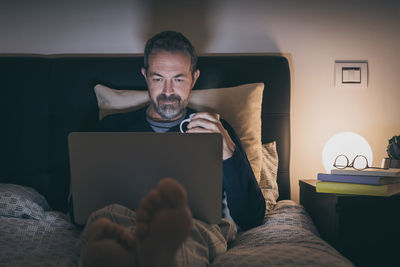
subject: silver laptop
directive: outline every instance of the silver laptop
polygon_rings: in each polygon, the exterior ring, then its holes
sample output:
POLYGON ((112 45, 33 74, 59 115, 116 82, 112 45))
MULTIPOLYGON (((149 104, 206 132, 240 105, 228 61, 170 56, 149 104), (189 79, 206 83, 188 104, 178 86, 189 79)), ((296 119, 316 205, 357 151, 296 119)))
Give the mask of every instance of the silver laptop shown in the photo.
POLYGON ((209 223, 218 223, 221 218, 222 186, 222 138, 220 134, 151 133, 119 132, 75 132, 68 135, 71 176, 71 191, 73 199, 73 210, 75 223, 85 224, 90 214, 94 211, 110 204, 118 203, 136 211, 142 197, 155 187, 160 179, 167 177, 173 178, 180 182, 186 189, 188 194, 188 203, 194 217, 209 223))

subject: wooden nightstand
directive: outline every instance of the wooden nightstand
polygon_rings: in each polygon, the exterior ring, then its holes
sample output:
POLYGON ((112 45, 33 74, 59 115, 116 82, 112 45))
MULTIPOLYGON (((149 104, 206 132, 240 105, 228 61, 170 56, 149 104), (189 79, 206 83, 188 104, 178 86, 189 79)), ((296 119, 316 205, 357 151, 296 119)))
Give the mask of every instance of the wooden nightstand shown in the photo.
POLYGON ((332 194, 316 192, 316 180, 300 180, 300 204, 303 205, 313 220, 320 233, 321 237, 334 247, 357 266, 400 266, 400 196, 384 197, 332 194))

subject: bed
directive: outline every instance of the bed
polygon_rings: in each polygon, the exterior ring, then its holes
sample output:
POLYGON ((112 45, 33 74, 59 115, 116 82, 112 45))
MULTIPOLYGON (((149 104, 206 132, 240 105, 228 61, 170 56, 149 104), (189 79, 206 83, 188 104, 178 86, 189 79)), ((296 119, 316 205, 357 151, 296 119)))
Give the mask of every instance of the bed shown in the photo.
MULTIPOLYGON (((72 224, 68 215, 69 173, 67 135, 74 131, 91 131, 101 116, 113 109, 118 111, 122 108, 115 103, 113 107, 104 102, 104 92, 119 97, 125 92, 136 99, 138 95, 145 95, 145 82, 140 73, 143 57, 138 55, 0 55, 0 84, 3 100, 1 107, 4 117, 0 139, 1 152, 0 195, 0 266, 77 266, 79 258, 81 227, 72 224), (103 86, 100 91, 94 89, 98 83, 103 86)), ((249 97, 254 99, 251 103, 259 102, 259 107, 255 106, 260 128, 255 130, 257 138, 250 138, 261 146, 257 151, 260 181, 264 194, 269 201, 264 224, 239 234, 237 240, 230 244, 228 252, 214 260, 212 266, 353 266, 350 262, 320 238, 316 229, 303 207, 290 200, 290 70, 287 58, 280 55, 201 55, 198 65, 201 75, 193 91, 199 102, 193 101, 193 107, 201 107, 201 101, 207 100, 211 92, 220 92, 221 88, 233 88, 241 91, 250 86, 249 97), (273 179, 262 182, 262 175, 266 173, 273 179), (261 83, 262 90, 257 89, 261 83)), ((244 112, 245 108, 235 108, 244 122, 254 124, 248 113, 244 112)), ((232 101, 246 101, 228 89, 221 99, 231 96, 232 101)), ((230 101, 226 108, 239 106, 230 101)), ((256 146, 250 142, 248 148, 252 149, 256 146)))

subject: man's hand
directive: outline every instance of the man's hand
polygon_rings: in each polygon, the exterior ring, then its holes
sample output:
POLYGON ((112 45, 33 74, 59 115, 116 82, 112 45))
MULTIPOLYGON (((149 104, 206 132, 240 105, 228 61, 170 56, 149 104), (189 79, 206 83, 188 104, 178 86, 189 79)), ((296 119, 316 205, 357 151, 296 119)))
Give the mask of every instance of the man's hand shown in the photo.
POLYGON ((226 129, 224 128, 219 119, 219 114, 214 114, 206 112, 200 112, 196 113, 189 124, 187 126, 188 130, 185 132, 190 133, 221 133, 223 140, 223 160, 229 159, 232 155, 235 149, 235 144, 230 137, 226 129))

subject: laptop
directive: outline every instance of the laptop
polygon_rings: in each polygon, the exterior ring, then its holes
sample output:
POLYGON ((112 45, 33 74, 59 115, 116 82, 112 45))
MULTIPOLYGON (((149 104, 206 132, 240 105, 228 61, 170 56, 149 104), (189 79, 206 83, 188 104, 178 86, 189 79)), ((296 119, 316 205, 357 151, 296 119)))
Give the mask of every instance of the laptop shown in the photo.
POLYGON ((85 224, 91 213, 107 205, 117 203, 134 210, 138 208, 141 198, 151 190, 155 188, 159 180, 165 177, 170 177, 175 179, 183 185, 187 191, 188 203, 194 218, 198 219, 211 224, 217 223, 221 220, 222 198, 222 138, 220 134, 214 133, 195 134, 179 133, 149 133, 127 132, 73 132, 68 135, 71 178, 71 187, 74 221, 78 224, 85 224))

